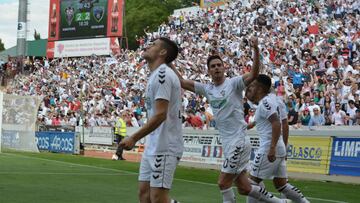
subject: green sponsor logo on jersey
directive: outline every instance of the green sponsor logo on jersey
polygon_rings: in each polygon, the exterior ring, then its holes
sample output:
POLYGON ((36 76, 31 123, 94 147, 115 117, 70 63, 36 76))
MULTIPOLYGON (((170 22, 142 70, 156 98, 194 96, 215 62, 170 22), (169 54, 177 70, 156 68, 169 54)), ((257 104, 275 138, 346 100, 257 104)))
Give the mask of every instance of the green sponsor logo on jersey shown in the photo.
POLYGON ((225 99, 221 100, 214 100, 210 102, 211 107, 215 109, 219 109, 223 107, 224 107, 227 102, 227 100, 225 99))

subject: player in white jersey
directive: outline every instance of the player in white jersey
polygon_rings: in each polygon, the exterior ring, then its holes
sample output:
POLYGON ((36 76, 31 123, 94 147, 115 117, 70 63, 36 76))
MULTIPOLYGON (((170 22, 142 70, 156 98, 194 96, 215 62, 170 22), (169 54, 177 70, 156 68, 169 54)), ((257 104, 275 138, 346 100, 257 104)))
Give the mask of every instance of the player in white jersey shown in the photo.
POLYGON ((143 57, 147 62, 151 72, 146 89, 146 105, 148 112, 148 122, 139 130, 130 137, 123 140, 120 145, 129 150, 134 147, 136 142, 147 135, 145 150, 141 162, 139 176, 139 199, 141 203, 172 203, 177 201, 169 199, 169 191, 171 187, 175 170, 183 152, 182 121, 180 112, 181 108, 181 88, 179 79, 172 69, 165 64, 171 63, 177 56, 178 52, 178 48, 176 44, 167 38, 159 38, 150 44, 143 53, 143 57))
MULTIPOLYGON (((287 127, 282 128, 282 124, 285 119, 286 122, 286 111, 284 110, 285 106, 283 102, 273 94, 269 93, 271 86, 271 80, 268 76, 260 74, 256 80, 247 88, 246 97, 252 102, 258 105, 255 115, 255 124, 260 137, 260 146, 256 153, 255 157, 252 164, 252 168, 250 172, 251 178, 251 183, 254 185, 263 185, 262 180, 265 179, 272 179, 275 187, 281 193, 287 198, 298 203, 305 203, 309 202, 303 195, 300 190, 288 183, 287 182, 286 163, 285 159, 286 155, 286 148, 285 143, 287 143, 288 131, 287 127), (282 130, 285 135, 285 139, 283 139, 282 130)), ((249 197, 247 203, 253 203, 258 201, 249 197)))
MULTIPOLYGON (((218 56, 210 56, 207 61, 208 73, 212 79, 212 83, 206 84, 201 83, 190 80, 184 80, 178 72, 177 73, 180 79, 182 88, 206 96, 213 111, 216 124, 220 134, 225 158, 218 181, 218 185, 223 196, 223 203, 232 203, 236 202, 235 194, 232 189, 232 184, 235 183, 240 194, 247 195, 266 202, 284 202, 270 194, 260 187, 251 185, 246 174, 246 169, 250 158, 251 148, 249 138, 246 134, 246 123, 244 119, 242 96, 246 86, 252 82, 257 76, 259 72, 259 51, 257 38, 253 38, 252 43, 254 54, 254 62, 251 72, 242 76, 235 77, 230 79, 225 77, 225 68, 222 59, 218 56)), ((172 68, 176 71, 175 67, 172 68)))

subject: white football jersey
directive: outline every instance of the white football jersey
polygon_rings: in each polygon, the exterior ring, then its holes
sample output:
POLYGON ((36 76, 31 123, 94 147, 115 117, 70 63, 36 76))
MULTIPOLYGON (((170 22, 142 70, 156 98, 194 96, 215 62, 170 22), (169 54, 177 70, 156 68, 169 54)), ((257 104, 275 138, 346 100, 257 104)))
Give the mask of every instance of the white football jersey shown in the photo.
POLYGON ((181 157, 183 152, 182 122, 181 111, 181 87, 179 79, 173 70, 166 65, 163 64, 151 73, 147 84, 145 101, 146 103, 148 119, 152 117, 156 114, 155 109, 155 103, 157 99, 164 99, 169 101, 168 111, 166 120, 155 130, 148 135, 146 139, 145 155, 171 155, 181 157))
POLYGON ((240 141, 245 142, 245 135, 246 123, 244 119, 243 104, 243 93, 245 86, 242 76, 238 76, 230 79, 225 79, 224 83, 216 87, 214 84, 203 84, 195 81, 195 92, 202 95, 206 96, 209 102, 214 114, 214 118, 216 122, 216 126, 220 132, 221 138, 223 143, 234 143, 240 141))
MULTIPOLYGON (((267 154, 269 151, 271 143, 272 137, 272 126, 269 120, 268 119, 271 115, 276 114, 279 116, 279 120, 281 120, 281 115, 279 106, 277 98, 274 94, 269 94, 266 96, 260 101, 256 111, 255 116, 256 127, 259 134, 260 140, 260 146, 258 150, 258 153, 267 154)), ((276 148, 276 156, 281 157, 285 156, 286 152, 285 145, 283 141, 282 135, 280 135, 276 148)))

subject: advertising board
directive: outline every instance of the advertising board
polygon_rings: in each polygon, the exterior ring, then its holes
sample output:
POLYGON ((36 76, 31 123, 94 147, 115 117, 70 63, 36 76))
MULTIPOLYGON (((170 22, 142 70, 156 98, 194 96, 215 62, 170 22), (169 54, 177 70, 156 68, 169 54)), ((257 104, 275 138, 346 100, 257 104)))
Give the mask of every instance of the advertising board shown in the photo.
POLYGON ((360 138, 352 138, 334 137, 333 140, 331 157, 330 166, 330 175, 343 175, 356 176, 360 176, 360 138))

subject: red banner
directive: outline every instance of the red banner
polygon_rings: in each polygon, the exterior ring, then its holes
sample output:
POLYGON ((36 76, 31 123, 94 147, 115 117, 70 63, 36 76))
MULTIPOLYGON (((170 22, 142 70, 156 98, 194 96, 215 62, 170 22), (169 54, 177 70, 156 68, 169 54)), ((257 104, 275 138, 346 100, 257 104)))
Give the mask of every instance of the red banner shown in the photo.
POLYGON ((123 14, 123 0, 109 0, 108 3, 108 17, 107 32, 107 36, 110 37, 120 37, 122 36, 122 32, 123 18, 122 20, 123 14))
POLYGON ((48 41, 54 41, 59 39, 59 33, 60 15, 60 0, 50 0, 49 15, 49 22, 48 37, 48 41))
POLYGON ((46 53, 46 57, 52 59, 50 58, 54 58, 54 54, 55 42, 53 41, 48 41, 47 46, 46 53))
POLYGON ((120 48, 118 40, 119 39, 115 37, 111 37, 113 38, 110 38, 110 48, 112 52, 113 55, 116 55, 120 53, 120 48))

